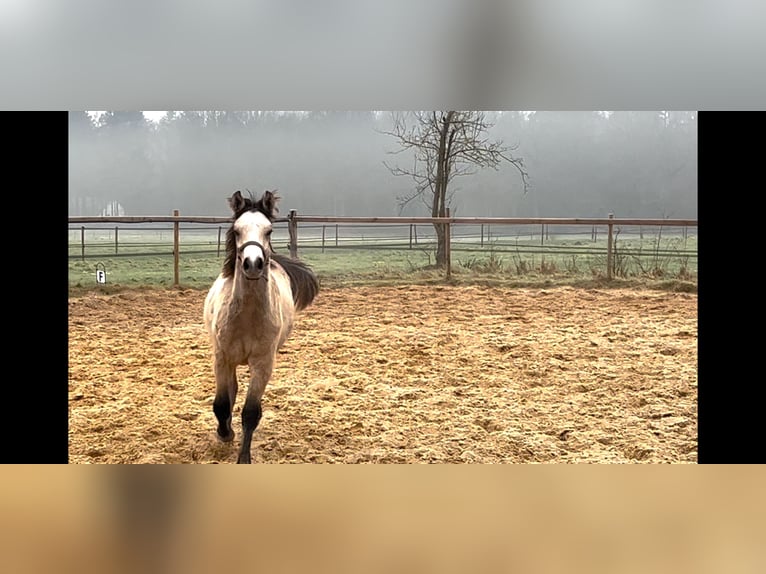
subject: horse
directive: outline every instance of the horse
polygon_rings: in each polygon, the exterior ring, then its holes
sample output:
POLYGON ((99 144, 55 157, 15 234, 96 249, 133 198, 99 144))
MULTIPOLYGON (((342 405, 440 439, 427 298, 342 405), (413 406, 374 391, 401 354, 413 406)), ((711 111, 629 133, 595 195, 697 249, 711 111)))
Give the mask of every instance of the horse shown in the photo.
POLYGON ((224 442, 231 442, 234 438, 232 427, 232 411, 238 391, 236 368, 240 365, 248 365, 250 378, 245 401, 241 412, 242 438, 237 463, 251 464, 251 438, 262 416, 261 399, 274 367, 277 353, 290 334, 296 314, 310 305, 319 291, 319 285, 315 274, 304 262, 273 252, 271 241, 272 225, 275 219, 279 197, 273 191, 267 191, 256 201, 251 193, 247 199, 237 190, 228 200, 233 216, 232 223, 226 234, 225 255, 222 270, 207 294, 204 306, 204 323, 211 341, 216 388, 213 410, 218 422, 217 437, 224 442))

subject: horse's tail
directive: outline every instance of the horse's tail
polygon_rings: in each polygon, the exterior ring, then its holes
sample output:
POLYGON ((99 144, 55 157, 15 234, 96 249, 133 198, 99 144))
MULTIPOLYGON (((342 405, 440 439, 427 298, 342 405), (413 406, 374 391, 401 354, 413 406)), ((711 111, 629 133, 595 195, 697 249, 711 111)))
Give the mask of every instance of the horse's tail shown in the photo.
POLYGON ((319 283, 314 273, 305 263, 277 253, 272 253, 272 257, 286 272, 290 280, 293 299, 295 306, 298 311, 302 310, 312 303, 319 290, 319 283))

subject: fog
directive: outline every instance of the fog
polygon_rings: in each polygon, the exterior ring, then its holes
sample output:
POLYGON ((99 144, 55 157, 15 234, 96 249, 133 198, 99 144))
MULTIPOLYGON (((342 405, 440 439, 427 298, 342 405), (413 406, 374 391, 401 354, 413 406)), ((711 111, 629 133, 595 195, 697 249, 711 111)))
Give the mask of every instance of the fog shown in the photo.
POLYGON ((0 101, 6 109, 87 109, 98 106, 125 109, 168 107, 234 109, 246 107, 304 109, 418 108, 425 102, 461 102, 450 107, 501 109, 511 105, 524 109, 761 109, 766 96, 764 3, 757 0, 662 2, 658 0, 549 0, 545 1, 445 0, 370 2, 341 0, 320 3, 228 0, 199 6, 193 11, 181 0, 151 2, 6 0, 0 3, 0 70, 4 71, 0 101))
MULTIPOLYGON (((402 211, 396 198, 410 194, 414 184, 410 179, 394 176, 383 163, 410 162, 405 154, 391 155, 400 148, 394 138, 384 133, 390 126, 390 112, 240 112, 198 111, 168 112, 157 122, 148 120, 141 111, 92 113, 70 112, 69 155, 69 215, 169 215, 176 208, 184 215, 229 215, 226 199, 234 190, 279 190, 282 215, 295 208, 300 214, 352 216, 428 215, 426 207, 415 200, 402 211)), ((697 113, 688 111, 612 112, 506 112, 487 113, 494 124, 487 137, 515 147, 514 156, 523 158, 531 181, 526 194, 518 171, 510 164, 454 180, 452 210, 458 216, 602 217, 611 212, 618 217, 697 217, 697 113)))

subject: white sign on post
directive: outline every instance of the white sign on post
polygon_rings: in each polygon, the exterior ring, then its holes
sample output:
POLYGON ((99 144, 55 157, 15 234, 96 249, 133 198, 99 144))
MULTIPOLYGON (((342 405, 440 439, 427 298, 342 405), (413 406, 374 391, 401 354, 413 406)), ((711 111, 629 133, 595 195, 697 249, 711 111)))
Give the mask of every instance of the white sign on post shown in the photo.
POLYGON ((96 280, 98 284, 106 284, 106 274, 105 267, 102 263, 97 264, 96 276, 96 280))

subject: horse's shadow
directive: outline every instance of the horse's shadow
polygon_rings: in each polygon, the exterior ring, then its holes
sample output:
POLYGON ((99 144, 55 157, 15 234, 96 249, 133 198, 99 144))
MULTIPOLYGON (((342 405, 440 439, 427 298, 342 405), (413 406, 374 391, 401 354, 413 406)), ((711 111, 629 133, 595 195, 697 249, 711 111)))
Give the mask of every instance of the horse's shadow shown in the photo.
MULTIPOLYGON (((237 439, 242 431, 235 433, 235 439, 229 442, 224 442, 219 439, 216 432, 200 431, 191 446, 189 458, 191 462, 201 464, 221 464, 236 463, 238 455, 237 439)), ((253 435, 253 444, 259 455, 254 458, 254 462, 274 462, 284 455, 284 446, 280 442, 279 436, 264 429, 259 429, 257 435, 253 435)))
POLYGON ((238 452, 235 441, 226 443, 219 440, 215 432, 205 431, 201 431, 197 436, 190 449, 190 460, 194 463, 207 464, 232 463, 236 462, 238 452))

